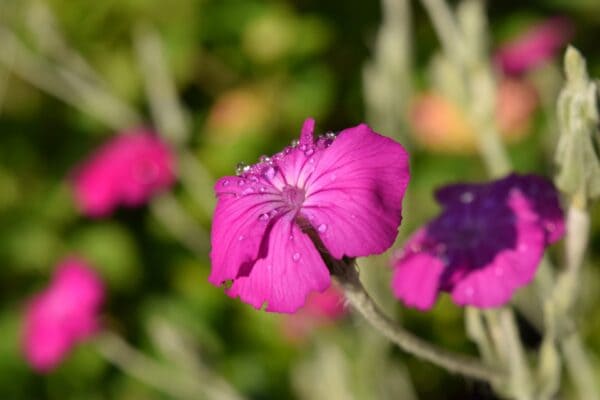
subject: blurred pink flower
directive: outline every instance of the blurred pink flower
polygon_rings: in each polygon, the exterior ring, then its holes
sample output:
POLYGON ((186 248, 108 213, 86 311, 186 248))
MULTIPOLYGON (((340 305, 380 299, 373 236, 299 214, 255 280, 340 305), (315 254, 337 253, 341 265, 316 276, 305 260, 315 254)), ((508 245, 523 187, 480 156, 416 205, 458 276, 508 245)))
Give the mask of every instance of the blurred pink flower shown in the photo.
POLYGON ((301 342, 307 338, 313 330, 319 327, 328 325, 344 317, 347 312, 344 295, 336 286, 332 285, 325 291, 321 293, 315 292, 311 293, 307 298, 306 304, 295 314, 291 315, 285 315, 283 321, 282 330, 285 337, 292 342, 301 342))
POLYGON ((484 308, 499 306, 509 301, 516 290, 530 282, 534 276, 546 246, 560 239, 564 234, 564 219, 556 190, 548 180, 532 175, 521 176, 514 174, 493 182, 481 184, 457 184, 444 187, 437 191, 436 198, 443 208, 442 214, 414 233, 393 262, 394 272, 392 286, 395 296, 409 306, 424 310, 432 307, 440 291, 450 292, 453 301, 459 305, 468 305, 484 308))
MULTIPOLYGON (((453 102, 448 98, 433 92, 423 92, 414 99, 411 106, 409 120, 413 137, 421 146, 430 151, 443 153, 462 154, 474 153, 477 148, 477 132, 471 123, 466 112, 457 104, 453 102)), ((522 79, 514 78, 503 78, 498 83, 496 98, 495 121, 503 140, 510 143, 519 141, 529 133, 533 115, 539 103, 536 89, 532 84, 522 79)))
POLYGON ((59 264, 49 287, 31 299, 26 310, 23 340, 25 356, 29 364, 39 372, 48 372, 56 367, 69 352, 73 346, 91 336, 99 327, 98 315, 104 299, 104 287, 100 279, 84 260, 74 257, 66 259, 59 264))
POLYGON ((308 119, 304 124, 298 143, 270 157, 263 156, 258 164, 241 168, 238 176, 228 176, 220 179, 214 187, 218 198, 211 233, 211 253, 212 267, 209 280, 214 286, 233 281, 226 293, 258 308, 267 303, 266 311, 293 313, 305 303, 307 295, 313 291, 322 292, 331 285, 329 272, 319 252, 319 247, 336 258, 364 256, 383 252, 391 246, 396 236, 401 217, 402 199, 409 179, 408 156, 402 145, 376 133, 363 124, 342 131, 337 135, 330 133, 315 140, 313 136, 314 120, 308 119), (318 249, 313 239, 320 241, 318 249))
POLYGON ((111 139, 91 155, 83 164, 76 168, 73 181, 75 200, 82 212, 91 217, 102 217, 109 214, 120 205, 133 207, 143 204, 154 194, 171 186, 175 180, 175 160, 171 149, 152 132, 145 129, 136 129, 121 134, 111 139))
POLYGON ((568 43, 573 36, 574 32, 574 26, 569 20, 563 17, 555 17, 533 26, 528 30, 513 40, 502 45, 496 52, 494 58, 496 63, 506 75, 519 75, 538 67, 556 57, 558 52, 568 43))

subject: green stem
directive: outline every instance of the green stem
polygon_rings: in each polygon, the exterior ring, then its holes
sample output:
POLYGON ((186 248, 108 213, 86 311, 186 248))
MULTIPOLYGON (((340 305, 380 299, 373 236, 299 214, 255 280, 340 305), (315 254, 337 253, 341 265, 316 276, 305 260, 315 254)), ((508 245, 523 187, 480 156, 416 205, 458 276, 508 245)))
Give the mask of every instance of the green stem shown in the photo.
POLYGON ((338 280, 344 290, 345 296, 352 306, 380 333, 405 351, 434 364, 451 372, 492 383, 499 383, 505 378, 503 373, 483 363, 475 358, 446 350, 424 340, 407 331, 401 326, 385 315, 365 290, 361 283, 354 263, 337 260, 328 257, 330 266, 333 274, 338 280))
POLYGON ((175 370, 160 363, 140 352, 131 346, 119 336, 111 332, 105 331, 95 339, 96 349, 101 356, 130 376, 159 391, 173 398, 183 400, 209 399, 214 400, 241 400, 242 398, 229 387, 225 388, 217 387, 210 378, 203 382, 187 372, 182 370, 175 370))

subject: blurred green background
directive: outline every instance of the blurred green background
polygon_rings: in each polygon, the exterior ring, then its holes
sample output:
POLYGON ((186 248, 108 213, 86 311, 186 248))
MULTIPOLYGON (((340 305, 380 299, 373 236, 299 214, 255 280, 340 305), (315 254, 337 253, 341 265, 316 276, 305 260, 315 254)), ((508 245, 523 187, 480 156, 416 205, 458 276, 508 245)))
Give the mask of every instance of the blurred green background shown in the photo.
MULTIPOLYGON (((64 256, 74 252, 87 257, 106 279, 109 291, 103 318, 107 326, 176 376, 181 368, 193 373, 187 362, 197 363, 227 380, 243 396, 254 399, 322 398, 391 399, 495 399, 488 386, 454 376, 393 349, 356 318, 348 317, 334 325, 320 328, 303 341, 291 341, 282 332, 283 317, 260 312, 231 299, 206 281, 210 268, 204 236, 191 239, 200 251, 190 251, 148 207, 121 210, 105 220, 90 220, 80 216, 73 205, 68 179, 72 167, 116 131, 115 125, 69 105, 36 84, 37 70, 25 71, 4 40, 0 66, 0 330, 0 396, 4 399, 167 399, 173 397, 128 376, 102 359, 92 343, 81 345, 57 371, 43 377, 32 372, 21 357, 19 336, 22 306, 30 294, 45 287, 55 264, 64 256), (187 359, 163 344, 170 332, 185 343, 187 359)), ((92 2, 65 0, 0 0, 0 39, 9 29, 33 55, 55 66, 82 61, 69 59, 75 53, 102 78, 105 89, 150 122, 153 117, 135 44, 135 27, 144 26, 158 34, 178 98, 184 108, 189 151, 213 177, 234 173, 236 162, 253 162, 262 154, 274 153, 295 138, 305 117, 315 117, 318 132, 337 131, 368 119, 363 92, 363 68, 375 54, 375 42, 383 13, 377 1, 257 0, 103 0, 92 2), (69 46, 68 53, 60 44, 62 39, 69 46)), ((577 29, 573 42, 588 59, 591 75, 600 76, 600 54, 596 48, 600 30, 600 2, 593 0, 488 1, 492 49, 536 21, 555 15, 569 16, 577 29)), ((406 132, 384 132, 411 148, 411 179, 401 234, 406 235, 437 211, 430 192, 438 185, 461 179, 486 179, 477 156, 434 153, 415 144, 406 132)), ((525 138, 509 147, 516 170, 552 174, 552 146, 556 133, 550 113, 556 98, 544 96, 560 85, 557 59, 552 73, 533 76, 541 97, 525 138)), ((386 257, 371 262, 381 277, 377 295, 414 332, 447 347, 474 352, 464 332, 462 311, 444 297, 432 312, 424 314, 404 309, 388 299, 386 257)), ((439 45, 421 4, 412 1, 412 71, 406 78, 415 93, 432 87, 427 74, 428 63, 439 45)), ((184 234, 209 232, 211 185, 192 187, 177 186, 173 194, 194 227, 183 227, 184 234)), ((600 354, 600 315, 590 312, 582 323, 582 331, 594 354, 600 354)), ((583 310, 592 310, 597 298, 599 268, 593 267, 583 289, 583 310)), ((522 324, 526 341, 532 348, 540 343, 535 331, 522 324)), ((594 261, 600 254, 600 235, 594 234, 591 245, 594 261)))

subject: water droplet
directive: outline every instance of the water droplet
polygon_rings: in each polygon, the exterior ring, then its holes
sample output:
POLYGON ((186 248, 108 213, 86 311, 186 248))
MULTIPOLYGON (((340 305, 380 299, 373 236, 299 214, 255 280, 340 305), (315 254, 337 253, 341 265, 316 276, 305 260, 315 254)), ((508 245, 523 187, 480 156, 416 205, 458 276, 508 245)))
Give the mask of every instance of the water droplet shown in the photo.
POLYGON ((276 171, 274 167, 270 166, 264 171, 264 176, 268 179, 270 180, 273 179, 276 173, 276 171))
POLYGON ((259 161, 263 163, 269 163, 271 162, 271 158, 265 155, 261 155, 263 156, 260 156, 259 161))
POLYGON ((460 196, 460 201, 465 204, 471 203, 474 199, 475 195, 471 192, 468 191, 463 193, 460 196))
POLYGON ((304 152, 305 151, 308 149, 308 145, 307 144, 304 144, 300 145, 299 149, 304 152))
POLYGON ((311 164, 313 164, 315 161, 313 157, 312 157, 307 161, 311 164))
POLYGON ((261 186, 259 189, 260 192, 263 193, 267 190, 266 189, 264 186, 261 186))
POLYGON ((248 187, 242 191, 242 195, 246 195, 250 194, 254 192, 254 189, 252 187, 248 187))
POLYGON ((314 154, 314 149, 312 148, 310 148, 306 150, 305 153, 306 156, 312 156, 310 155, 314 154))
POLYGON ((266 213, 262 213, 264 214, 260 214, 259 219, 260 221, 264 221, 263 222, 268 220, 269 219, 269 215, 266 213))
POLYGON ((277 210, 273 210, 269 212, 269 214, 272 218, 273 217, 277 215, 279 211, 277 210))
POLYGON ((524 252, 528 250, 528 246, 525 244, 523 243, 519 245, 518 248, 519 251, 524 252))
POLYGON ((326 232, 327 228, 327 225, 325 224, 320 224, 317 229, 318 231, 318 232, 322 233, 326 232))
POLYGON ((249 168, 249 167, 246 163, 242 162, 239 162, 236 167, 236 175, 238 175, 238 176, 246 172, 246 168, 250 169, 249 168))
POLYGON ((330 175, 330 181, 335 181, 337 179, 337 175, 334 173, 330 175))
POLYGON ((240 186, 244 186, 246 183, 247 182, 243 179, 241 179, 238 181, 238 185, 240 186))
POLYGON ((242 241, 246 238, 245 237, 244 235, 240 235, 238 238, 239 241, 242 241))
POLYGON ((419 243, 413 243, 409 246, 410 248, 410 250, 414 252, 418 252, 421 251, 422 247, 419 243))
POLYGON ((325 135, 326 138, 329 139, 334 139, 336 138, 336 134, 333 132, 327 132, 325 135))
POLYGON ((294 240, 294 235, 292 234, 290 234, 288 238, 290 241, 293 240, 294 240))
POLYGON ((300 254, 297 252, 293 254, 292 258, 294 262, 298 262, 300 259, 300 254))
POLYGON ((300 140, 294 139, 296 140, 292 140, 291 145, 291 147, 295 148, 297 145, 298 147, 299 141, 300 140))
POLYGON ((228 186, 230 182, 228 181, 230 180, 225 180, 222 182, 222 186, 224 186, 224 187, 228 186))

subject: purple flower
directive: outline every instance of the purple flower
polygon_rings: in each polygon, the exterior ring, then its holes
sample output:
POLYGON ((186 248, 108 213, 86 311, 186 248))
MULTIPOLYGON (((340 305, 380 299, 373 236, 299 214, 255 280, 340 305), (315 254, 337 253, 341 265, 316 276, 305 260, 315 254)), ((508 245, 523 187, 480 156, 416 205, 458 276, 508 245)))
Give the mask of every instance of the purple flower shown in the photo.
POLYGON ((98 315, 104 299, 104 288, 100 279, 84 260, 72 257, 61 262, 56 271, 53 280, 47 289, 36 295, 30 300, 26 310, 23 340, 24 352, 28 363, 39 372, 47 372, 55 368, 62 360, 76 343, 83 341, 96 332, 99 326, 98 315))
POLYGON ((408 155, 401 145, 372 131, 369 127, 363 124, 342 131, 337 135, 330 133, 315 140, 313 136, 314 120, 309 119, 304 123, 299 142, 270 157, 262 157, 260 162, 252 166, 240 167, 239 176, 229 176, 221 179, 214 185, 218 200, 212 227, 212 269, 209 281, 216 286, 231 281, 227 294, 260 309, 267 302, 266 311, 292 313, 303 305, 308 294, 313 291, 322 292, 330 286, 330 274, 319 252, 325 251, 335 258, 365 256, 383 252, 393 244, 401 219, 401 203, 409 178, 408 155), (321 249, 312 241, 311 236, 319 239, 321 249))
POLYGON ((409 306, 424 310, 432 307, 440 291, 448 291, 457 305, 470 305, 483 308, 499 306, 509 301, 516 290, 530 282, 534 276, 546 246, 559 240, 564 234, 564 219, 556 190, 550 182, 538 176, 513 174, 494 182, 482 184, 457 184, 444 187, 436 192, 436 198, 443 208, 440 215, 415 232, 393 262, 394 270, 392 285, 395 296, 409 306))
POLYGON ((520 75, 532 69, 536 68, 554 58, 561 48, 567 44, 572 37, 574 32, 574 28, 571 22, 567 19, 563 17, 554 17, 534 26, 524 33, 515 39, 503 45, 496 51, 495 58, 496 63, 506 75, 520 75))
POLYGON ((76 169, 73 181, 75 200, 82 212, 91 217, 102 217, 109 214, 120 205, 131 206, 138 206, 146 202, 151 196, 173 184, 175 180, 174 157, 169 147, 150 131, 143 129, 135 129, 112 138, 76 169))

